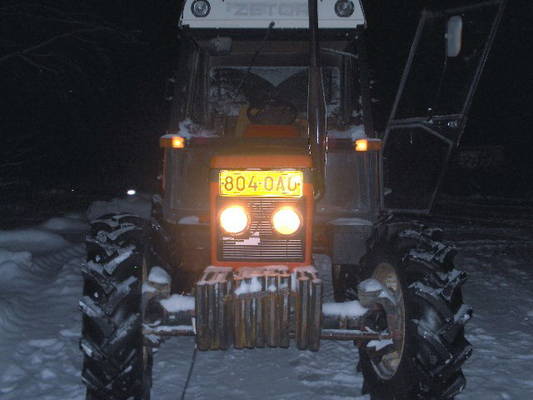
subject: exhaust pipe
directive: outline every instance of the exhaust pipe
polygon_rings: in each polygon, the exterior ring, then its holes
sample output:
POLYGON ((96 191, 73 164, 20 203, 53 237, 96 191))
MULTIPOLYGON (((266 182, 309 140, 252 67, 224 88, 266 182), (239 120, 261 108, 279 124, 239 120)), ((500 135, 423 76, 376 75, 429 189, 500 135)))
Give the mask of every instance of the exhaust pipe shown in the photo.
POLYGON ((308 100, 307 104, 308 122, 308 137, 310 150, 314 168, 314 179, 315 199, 319 199, 324 196, 325 190, 326 140, 326 108, 322 73, 322 69, 320 65, 320 52, 318 36, 318 9, 317 0, 308 0, 309 20, 310 44, 310 58, 308 82, 308 100))

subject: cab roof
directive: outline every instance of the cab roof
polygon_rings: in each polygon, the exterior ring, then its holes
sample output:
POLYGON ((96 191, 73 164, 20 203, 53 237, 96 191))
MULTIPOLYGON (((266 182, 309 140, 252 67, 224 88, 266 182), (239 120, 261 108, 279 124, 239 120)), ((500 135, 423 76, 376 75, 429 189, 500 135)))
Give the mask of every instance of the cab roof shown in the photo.
MULTIPOLYGON (((272 22, 274 22, 274 30, 281 29, 308 29, 309 24, 308 17, 308 2, 303 0, 196 0, 185 0, 183 7, 180 24, 191 29, 267 29, 272 22), (198 2, 208 3, 205 9, 209 12, 204 16, 195 16, 193 12, 193 5, 198 2)), ((319 29, 330 30, 346 30, 355 29, 359 26, 366 25, 366 21, 360 0, 319 0, 318 5, 319 29), (350 16, 339 16, 336 11, 336 6, 339 2, 352 7, 350 16)))

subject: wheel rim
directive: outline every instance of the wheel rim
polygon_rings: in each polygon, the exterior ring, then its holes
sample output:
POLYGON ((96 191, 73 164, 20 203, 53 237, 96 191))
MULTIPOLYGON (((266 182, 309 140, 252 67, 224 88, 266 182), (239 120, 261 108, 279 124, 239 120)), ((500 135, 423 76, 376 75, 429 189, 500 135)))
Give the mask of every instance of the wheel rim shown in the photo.
POLYGON ((405 307, 401 283, 394 267, 387 263, 381 263, 375 269, 371 277, 380 282, 383 286, 387 288, 394 298, 396 304, 392 313, 387 313, 387 321, 388 329, 392 336, 392 346, 388 346, 389 350, 378 359, 370 358, 372 366, 381 379, 388 380, 392 378, 397 372, 401 362, 405 344, 405 307))

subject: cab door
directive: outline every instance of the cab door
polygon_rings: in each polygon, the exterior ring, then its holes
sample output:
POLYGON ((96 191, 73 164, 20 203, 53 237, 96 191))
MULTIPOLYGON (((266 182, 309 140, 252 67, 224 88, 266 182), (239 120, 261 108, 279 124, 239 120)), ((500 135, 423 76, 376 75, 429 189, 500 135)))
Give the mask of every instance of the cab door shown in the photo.
POLYGON ((459 144, 466 124, 468 111, 491 47, 504 10, 505 0, 490 0, 455 8, 423 11, 407 61, 384 135, 384 207, 392 211, 425 214, 430 212, 453 150, 459 144))

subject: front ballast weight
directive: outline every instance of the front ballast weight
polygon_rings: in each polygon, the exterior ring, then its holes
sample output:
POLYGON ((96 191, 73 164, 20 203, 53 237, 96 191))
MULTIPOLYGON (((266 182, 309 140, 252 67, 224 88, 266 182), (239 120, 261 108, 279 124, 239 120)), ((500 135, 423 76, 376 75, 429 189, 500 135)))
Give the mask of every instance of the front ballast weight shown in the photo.
POLYGON ((358 285, 358 300, 341 303, 322 303, 323 284, 314 266, 298 267, 291 270, 285 266, 247 267, 234 270, 230 267, 206 267, 201 279, 195 285, 194 296, 171 295, 166 287, 159 287, 148 279, 146 285, 151 289, 144 291, 151 294, 146 308, 148 316, 144 325, 144 335, 155 343, 154 337, 195 335, 198 348, 204 350, 248 349, 270 347, 288 348, 293 340, 298 349, 316 351, 320 349, 320 340, 344 340, 355 341, 360 344, 376 341, 392 341, 399 316, 394 298, 382 284, 374 279, 365 280, 358 285), (369 328, 369 319, 375 320, 377 312, 386 317, 388 329, 378 332, 369 328))

